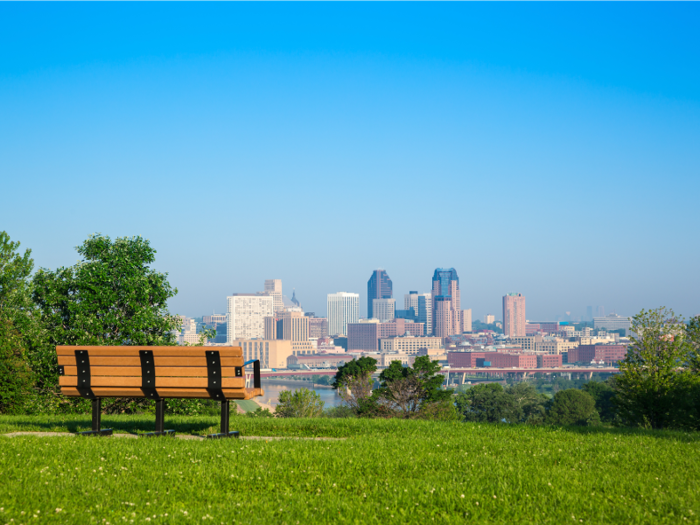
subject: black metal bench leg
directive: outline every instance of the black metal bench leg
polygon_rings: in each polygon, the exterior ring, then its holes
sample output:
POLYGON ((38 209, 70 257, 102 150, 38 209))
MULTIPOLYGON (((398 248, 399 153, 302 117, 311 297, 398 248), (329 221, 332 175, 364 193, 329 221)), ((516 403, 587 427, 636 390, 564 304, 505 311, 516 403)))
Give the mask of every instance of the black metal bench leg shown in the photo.
POLYGON ((164 421, 165 403, 165 399, 160 399, 156 401, 156 432, 164 432, 164 421))
POLYGON ((221 434, 228 434, 229 430, 230 404, 230 400, 225 400, 221 402, 221 434))
POLYGON ((92 398, 92 431, 80 432, 77 434, 81 435, 104 436, 108 436, 113 434, 112 429, 101 429, 101 398, 92 398))
POLYGON ((99 432, 101 427, 101 398, 97 398, 92 400, 92 432, 99 432))
POLYGON ((240 434, 239 431, 229 431, 230 413, 230 400, 225 400, 221 402, 221 432, 218 434, 213 434, 205 436, 211 439, 217 438, 234 437, 239 437, 240 434))
POLYGON ((176 430, 164 430, 164 417, 166 405, 165 404, 165 399, 160 398, 155 401, 156 405, 156 413, 155 432, 147 433, 141 435, 144 437, 154 437, 166 435, 174 435, 176 430))

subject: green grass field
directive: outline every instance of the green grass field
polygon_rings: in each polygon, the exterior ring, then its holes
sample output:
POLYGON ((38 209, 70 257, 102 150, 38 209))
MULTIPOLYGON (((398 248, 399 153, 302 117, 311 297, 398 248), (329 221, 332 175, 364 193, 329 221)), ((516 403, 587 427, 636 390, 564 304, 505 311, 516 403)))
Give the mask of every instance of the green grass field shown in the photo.
MULTIPOLYGON (((544 427, 502 426, 414 421, 339 419, 282 420, 233 417, 231 427, 246 436, 341 437, 345 440, 181 440, 170 438, 140 439, 73 437, 0 436, 0 523, 23 524, 40 523, 101 524, 134 523, 258 523, 262 524, 355 523, 699 523, 700 505, 700 437, 694 434, 609 430, 570 430, 544 427)), ((90 427, 89 417, 5 417, 0 417, 0 433, 35 430, 78 430, 90 427)), ((202 434, 216 430, 217 417, 168 418, 166 425, 183 433, 202 434)), ((119 432, 152 431, 153 419, 143 416, 104 416, 103 423, 119 432)))

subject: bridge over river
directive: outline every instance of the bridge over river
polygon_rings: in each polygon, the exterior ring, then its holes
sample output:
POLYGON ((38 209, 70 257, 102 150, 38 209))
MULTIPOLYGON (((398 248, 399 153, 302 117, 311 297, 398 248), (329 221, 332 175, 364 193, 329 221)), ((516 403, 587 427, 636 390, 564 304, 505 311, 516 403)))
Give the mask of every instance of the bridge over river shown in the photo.
MULTIPOLYGON (((503 377, 519 377, 524 378, 536 373, 547 374, 557 373, 564 374, 571 374, 591 378, 594 372, 603 373, 619 373, 619 369, 614 367, 587 367, 538 368, 494 368, 490 367, 468 368, 446 368, 438 372, 446 376, 446 383, 456 378, 458 382, 465 383, 467 376, 488 377, 492 378, 503 377)), ((292 376, 318 376, 322 375, 335 376, 337 370, 331 369, 310 370, 261 370, 261 377, 266 378, 292 376)), ((379 375, 379 371, 374 375, 379 375)))

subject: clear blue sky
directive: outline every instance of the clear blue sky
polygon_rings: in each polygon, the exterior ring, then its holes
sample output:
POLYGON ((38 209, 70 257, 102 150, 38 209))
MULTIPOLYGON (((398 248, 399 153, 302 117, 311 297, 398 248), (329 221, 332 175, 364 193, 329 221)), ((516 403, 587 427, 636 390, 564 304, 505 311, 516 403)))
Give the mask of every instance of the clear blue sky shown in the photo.
POLYGON ((147 237, 158 252, 156 265, 180 291, 171 304, 173 312, 194 316, 224 310, 226 294, 262 290, 264 278, 281 278, 288 296, 294 287, 305 309, 324 314, 327 292, 359 291, 364 311, 367 280, 375 267, 387 268, 399 301, 408 290, 428 291, 435 267, 456 267, 460 277, 464 308, 472 307, 476 318, 500 311, 501 296, 510 291, 527 295, 529 320, 551 319, 568 311, 581 316, 588 304, 626 315, 665 304, 686 315, 700 313, 700 208, 700 3, 304 3, 0 3, 0 227, 32 250, 38 266, 54 268, 76 262, 75 247, 91 233, 147 237))

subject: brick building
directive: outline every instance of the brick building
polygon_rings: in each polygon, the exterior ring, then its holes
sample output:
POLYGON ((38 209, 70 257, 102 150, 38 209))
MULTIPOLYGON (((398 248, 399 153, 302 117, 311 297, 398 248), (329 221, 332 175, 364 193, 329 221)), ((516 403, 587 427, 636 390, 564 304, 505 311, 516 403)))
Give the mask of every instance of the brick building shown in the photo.
POLYGON ((379 340, 383 338, 402 336, 408 334, 416 337, 420 337, 424 335, 424 323, 411 323, 404 319, 394 319, 389 322, 381 323, 375 320, 357 323, 348 323, 348 351, 371 351, 375 352, 379 350, 379 340))
POLYGON ((526 298, 519 293, 510 293, 503 297, 503 334, 508 337, 526 337, 526 298))
POLYGON ((487 366, 493 368, 537 368, 537 356, 533 354, 509 354, 498 352, 448 352, 448 362, 451 367, 458 368, 470 368, 487 366))
POLYGON ((612 364, 620 361, 624 359, 627 353, 627 349, 626 345, 582 345, 568 351, 568 363, 589 363, 594 360, 597 361, 602 361, 606 364, 612 364))
POLYGON ((320 318, 309 316, 309 338, 321 339, 328 337, 328 322, 327 318, 320 318))
POLYGON ((557 368, 563 366, 563 354, 537 354, 537 368, 557 368))
POLYGON ((559 332, 560 328, 559 322, 527 322, 526 325, 526 335, 528 336, 535 335, 539 333, 555 334, 559 332))

